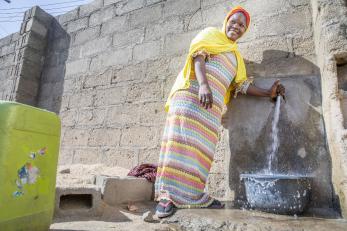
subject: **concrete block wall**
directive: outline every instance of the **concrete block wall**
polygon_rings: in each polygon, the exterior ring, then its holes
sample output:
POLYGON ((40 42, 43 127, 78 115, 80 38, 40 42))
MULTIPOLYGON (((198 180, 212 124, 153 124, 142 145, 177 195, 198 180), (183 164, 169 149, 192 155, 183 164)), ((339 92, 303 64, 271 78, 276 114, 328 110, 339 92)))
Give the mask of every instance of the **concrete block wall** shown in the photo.
POLYGON ((0 58, 3 62, 1 64, 1 82, 3 83, 1 87, 1 99, 8 100, 14 100, 18 102, 28 104, 33 106, 37 106, 37 101, 38 93, 40 88, 41 74, 44 62, 47 42, 46 38, 48 27, 50 27, 51 21, 53 17, 42 10, 38 7, 33 7, 33 8, 25 12, 20 32, 3 38, 0 42, 2 45, 0 58))
POLYGON ((10 100, 14 98, 15 86, 16 81, 17 77, 13 74, 15 69, 16 51, 16 45, 20 37, 19 33, 12 34, 5 37, 0 40, 0 61, 1 65, 0 70, 0 100, 10 100))
MULTIPOLYGON (((250 74, 265 77, 269 75, 284 76, 293 72, 287 64, 297 65, 296 54, 314 60, 313 43, 310 39, 312 35, 309 1, 303 1, 299 4, 294 1, 280 1, 274 5, 270 2, 259 4, 253 4, 249 1, 208 1, 193 0, 189 1, 101 1, 97 0, 88 5, 82 6, 57 18, 59 24, 66 34, 59 38, 48 52, 49 61, 45 65, 39 105, 44 108, 59 112, 63 122, 63 132, 60 163, 89 163, 102 162, 109 165, 121 165, 129 168, 141 162, 156 162, 159 154, 160 140, 165 120, 163 106, 174 79, 182 67, 190 41, 205 26, 221 26, 224 16, 233 6, 240 4, 249 10, 254 19, 249 33, 240 42, 240 48, 249 64, 250 74), (275 25, 269 28, 266 20, 281 20, 282 27, 275 25), (261 64, 265 61, 277 66, 278 71, 274 73, 273 68, 265 68, 261 64), (279 51, 276 57, 267 55, 264 51, 271 49, 279 51), (293 21, 287 20, 292 17, 300 17, 300 22, 293 26, 293 21), (303 45, 302 39, 307 39, 303 45)), ((301 65, 305 68, 296 68, 294 72, 304 75, 312 74, 316 70, 310 66, 301 65)), ((214 168, 215 177, 222 178, 226 171, 214 168)), ((224 144, 220 143, 220 151, 225 150, 224 144)))

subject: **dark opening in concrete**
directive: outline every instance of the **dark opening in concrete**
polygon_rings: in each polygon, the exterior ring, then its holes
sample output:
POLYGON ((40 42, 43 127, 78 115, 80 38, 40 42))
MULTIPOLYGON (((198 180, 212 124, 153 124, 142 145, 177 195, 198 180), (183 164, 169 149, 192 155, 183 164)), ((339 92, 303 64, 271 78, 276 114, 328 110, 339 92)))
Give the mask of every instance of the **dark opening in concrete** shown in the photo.
POLYGON ((338 85, 340 100, 341 110, 343 117, 343 122, 344 128, 347 128, 347 60, 345 59, 343 59, 339 58, 341 59, 336 59, 337 65, 337 71, 338 85))
POLYGON ((92 200, 93 198, 91 194, 71 194, 67 195, 64 195, 60 197, 60 201, 59 208, 64 210, 75 209, 90 209, 92 206, 92 200))

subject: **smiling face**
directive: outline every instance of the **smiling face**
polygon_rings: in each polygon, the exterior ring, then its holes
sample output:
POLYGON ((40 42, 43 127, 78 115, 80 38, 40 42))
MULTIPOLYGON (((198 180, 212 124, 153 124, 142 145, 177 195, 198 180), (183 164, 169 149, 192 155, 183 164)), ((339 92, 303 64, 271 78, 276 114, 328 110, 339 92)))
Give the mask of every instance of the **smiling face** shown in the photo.
POLYGON ((244 14, 239 12, 238 12, 234 14, 228 19, 226 26, 226 32, 225 30, 226 35, 230 40, 235 41, 242 36, 245 32, 247 28, 246 23, 246 18, 244 14))

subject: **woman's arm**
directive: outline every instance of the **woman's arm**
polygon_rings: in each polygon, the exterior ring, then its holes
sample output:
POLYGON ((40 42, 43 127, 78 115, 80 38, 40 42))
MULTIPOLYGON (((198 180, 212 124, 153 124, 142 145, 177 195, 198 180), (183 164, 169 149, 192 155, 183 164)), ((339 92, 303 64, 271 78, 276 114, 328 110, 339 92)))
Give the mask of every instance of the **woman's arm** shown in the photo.
POLYGON ((247 90, 247 95, 256 96, 265 97, 269 97, 271 96, 271 92, 270 89, 268 90, 257 87, 253 85, 250 85, 247 90))
POLYGON ((201 105, 207 109, 212 107, 213 99, 212 92, 208 83, 208 81, 206 75, 206 67, 205 60, 204 56, 200 55, 199 55, 194 58, 194 68, 196 77, 199 84, 199 100, 201 105))
POLYGON ((279 80, 276 80, 270 88, 266 90, 252 85, 249 86, 246 93, 247 95, 265 97, 269 97, 272 99, 276 98, 278 96, 276 95, 281 95, 284 99, 285 97, 285 89, 283 85, 282 84, 281 85, 279 80))

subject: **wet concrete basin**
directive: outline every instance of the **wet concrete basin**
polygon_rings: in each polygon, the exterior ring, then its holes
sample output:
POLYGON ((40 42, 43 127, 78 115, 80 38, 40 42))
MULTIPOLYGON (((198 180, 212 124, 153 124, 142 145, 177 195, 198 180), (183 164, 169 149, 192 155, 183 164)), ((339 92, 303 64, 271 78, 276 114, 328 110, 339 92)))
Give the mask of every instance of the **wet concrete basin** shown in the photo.
POLYGON ((244 184, 248 204, 252 209, 279 214, 284 214, 291 215, 303 213, 310 199, 310 183, 311 177, 303 176, 292 176, 275 174, 271 175, 255 174, 241 174, 240 176, 241 180, 244 184))

